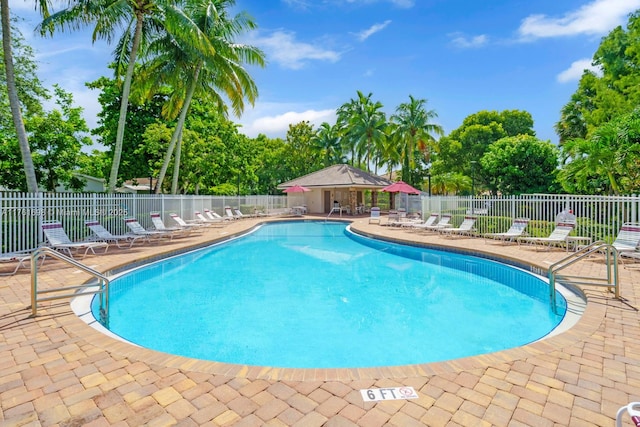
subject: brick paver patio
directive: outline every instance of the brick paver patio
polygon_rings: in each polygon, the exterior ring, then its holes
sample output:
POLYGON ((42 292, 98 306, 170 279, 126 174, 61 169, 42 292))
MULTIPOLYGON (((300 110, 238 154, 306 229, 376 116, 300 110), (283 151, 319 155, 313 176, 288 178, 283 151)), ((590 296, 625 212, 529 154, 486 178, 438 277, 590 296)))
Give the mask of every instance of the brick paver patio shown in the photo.
MULTIPOLYGON (((359 369, 278 369, 224 364, 177 357, 133 346, 100 333, 77 318, 65 300, 43 304, 35 318, 30 315, 30 273, 25 268, 13 276, 0 278, 0 423, 4 426, 172 426, 374 426, 613 426, 618 407, 640 399, 640 327, 638 307, 640 270, 620 268, 623 300, 618 300, 601 288, 584 288, 588 301, 584 315, 572 329, 554 337, 516 349, 446 362, 398 367, 359 369), (419 399, 363 403, 361 388, 413 386, 419 399)), ((367 218, 353 218, 353 228, 390 238, 464 248, 521 260, 546 270, 550 264, 567 255, 563 250, 537 252, 530 247, 486 243, 480 238, 453 239, 368 224, 367 218)), ((258 220, 241 220, 222 228, 214 228, 201 235, 155 245, 136 246, 131 249, 110 248, 106 255, 89 256, 82 262, 105 273, 138 259, 149 259, 157 254, 230 236, 255 224, 258 220)), ((57 261, 47 260, 39 275, 39 287, 53 287, 65 283, 81 283, 87 278, 57 261)), ((587 260, 578 265, 581 271, 600 275, 604 265, 601 260, 587 260)))

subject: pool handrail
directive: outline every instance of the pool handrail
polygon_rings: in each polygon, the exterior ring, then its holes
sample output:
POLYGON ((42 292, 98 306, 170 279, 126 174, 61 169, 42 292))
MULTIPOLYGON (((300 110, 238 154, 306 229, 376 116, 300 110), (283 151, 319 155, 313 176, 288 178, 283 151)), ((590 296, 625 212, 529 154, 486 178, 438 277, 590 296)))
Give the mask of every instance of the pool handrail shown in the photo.
POLYGON ((49 247, 44 246, 35 250, 31 255, 31 300, 32 318, 37 315, 38 302, 49 301, 68 298, 73 298, 86 295, 100 295, 100 323, 108 328, 109 310, 109 279, 101 273, 49 247), (90 282, 80 285, 43 290, 38 290, 38 268, 37 261, 40 256, 50 256, 73 266, 97 279, 98 283, 90 282), (70 293, 64 293, 42 298, 38 298, 38 294, 47 294, 56 293, 74 290, 70 293))

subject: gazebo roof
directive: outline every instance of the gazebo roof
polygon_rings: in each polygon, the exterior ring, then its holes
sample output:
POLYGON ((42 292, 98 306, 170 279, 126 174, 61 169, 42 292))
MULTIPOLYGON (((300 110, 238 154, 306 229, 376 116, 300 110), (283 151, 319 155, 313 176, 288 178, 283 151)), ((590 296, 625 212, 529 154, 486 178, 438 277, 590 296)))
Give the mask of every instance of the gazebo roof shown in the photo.
POLYGON ((351 166, 346 164, 338 164, 326 168, 278 185, 279 190, 295 185, 299 185, 310 188, 343 187, 351 187, 377 189, 390 185, 392 182, 384 178, 351 166))

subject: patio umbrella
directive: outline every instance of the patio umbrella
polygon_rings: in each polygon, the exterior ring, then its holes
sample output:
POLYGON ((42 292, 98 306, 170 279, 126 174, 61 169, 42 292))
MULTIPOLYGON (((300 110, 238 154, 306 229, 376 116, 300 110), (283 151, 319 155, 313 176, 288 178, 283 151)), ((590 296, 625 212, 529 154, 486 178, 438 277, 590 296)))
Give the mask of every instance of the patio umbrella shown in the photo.
POLYGON ((414 194, 420 194, 420 191, 416 189, 410 185, 402 181, 398 181, 390 185, 381 189, 381 191, 392 193, 401 192, 399 193, 414 194))
POLYGON ((407 212, 409 207, 408 197, 408 194, 420 194, 420 191, 408 184, 403 181, 397 181, 390 185, 381 189, 381 191, 385 192, 394 193, 403 193, 407 194, 406 199, 407 212))
POLYGON ((299 185, 294 185, 292 186, 287 188, 282 192, 289 193, 301 193, 311 191, 309 188, 299 185))

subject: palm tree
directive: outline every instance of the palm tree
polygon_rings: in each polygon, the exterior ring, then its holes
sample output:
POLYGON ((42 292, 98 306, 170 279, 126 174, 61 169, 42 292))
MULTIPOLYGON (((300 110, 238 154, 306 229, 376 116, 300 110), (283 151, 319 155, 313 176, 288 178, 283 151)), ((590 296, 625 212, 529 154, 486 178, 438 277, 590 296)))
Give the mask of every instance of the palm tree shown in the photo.
MULTIPOLYGON (((15 128, 21 152, 26 179, 27 189, 30 192, 38 192, 38 185, 28 139, 21 111, 16 82, 12 50, 11 25, 11 20, 8 0, 0 0, 0 8, 2 31, 3 53, 8 95, 12 118, 15 128)), ((36 8, 39 8, 41 15, 45 18, 49 16, 48 3, 46 0, 36 1, 36 8)))
POLYGON ((245 13, 240 13, 231 18, 226 11, 235 4, 235 0, 192 0, 185 5, 183 20, 188 19, 201 35, 199 45, 194 45, 189 39, 184 40, 175 34, 167 33, 149 46, 145 53, 149 55, 150 61, 144 65, 140 73, 141 79, 150 82, 148 95, 164 85, 170 85, 174 90, 165 111, 168 116, 175 116, 179 110, 178 121, 164 159, 154 192, 159 193, 175 149, 173 182, 171 191, 174 195, 177 191, 181 137, 190 103, 194 96, 206 97, 219 107, 219 113, 226 116, 227 108, 220 90, 230 101, 234 112, 238 117, 244 109, 245 97, 252 105, 257 97, 258 90, 250 75, 243 67, 243 63, 264 66, 264 54, 258 49, 252 46, 235 43, 232 38, 256 27, 254 21, 245 13))
POLYGON ((82 26, 95 23, 92 40, 103 39, 110 43, 121 28, 125 29, 120 37, 115 53, 115 69, 116 77, 122 76, 123 69, 126 68, 122 85, 122 96, 111 170, 108 185, 108 191, 113 192, 116 186, 121 158, 126 119, 135 65, 139 48, 143 38, 152 39, 154 34, 164 27, 167 31, 180 33, 184 37, 191 35, 194 45, 197 44, 198 32, 193 32, 191 27, 184 25, 185 21, 176 18, 181 14, 176 1, 170 0, 78 0, 76 3, 44 19, 39 26, 41 32, 51 34, 55 28, 77 29, 82 26))
POLYGON ((396 110, 396 114, 392 115, 391 121, 397 124, 396 132, 398 133, 398 139, 402 145, 400 146, 402 165, 402 175, 403 179, 413 185, 419 184, 423 178, 414 177, 413 171, 418 167, 420 160, 429 163, 431 151, 435 148, 436 141, 432 134, 443 135, 444 131, 441 126, 431 123, 431 120, 437 117, 437 113, 433 110, 426 110, 425 106, 427 102, 425 99, 417 99, 410 95, 410 99, 408 103, 403 103, 398 106, 396 110))
POLYGON ((372 92, 365 96, 362 92, 357 91, 358 99, 352 100, 348 103, 342 106, 338 111, 338 116, 343 124, 345 132, 352 145, 352 149, 356 156, 358 165, 362 163, 363 159, 366 165, 367 171, 370 171, 370 163, 376 152, 381 151, 383 142, 385 137, 385 130, 387 125, 385 113, 382 111, 383 105, 379 102, 374 102, 371 100, 372 92))
POLYGON ((313 141, 317 148, 323 152, 325 160, 323 165, 326 167, 338 163, 342 163, 344 159, 343 153, 337 126, 331 126, 328 122, 323 122, 318 129, 314 138, 313 141))

